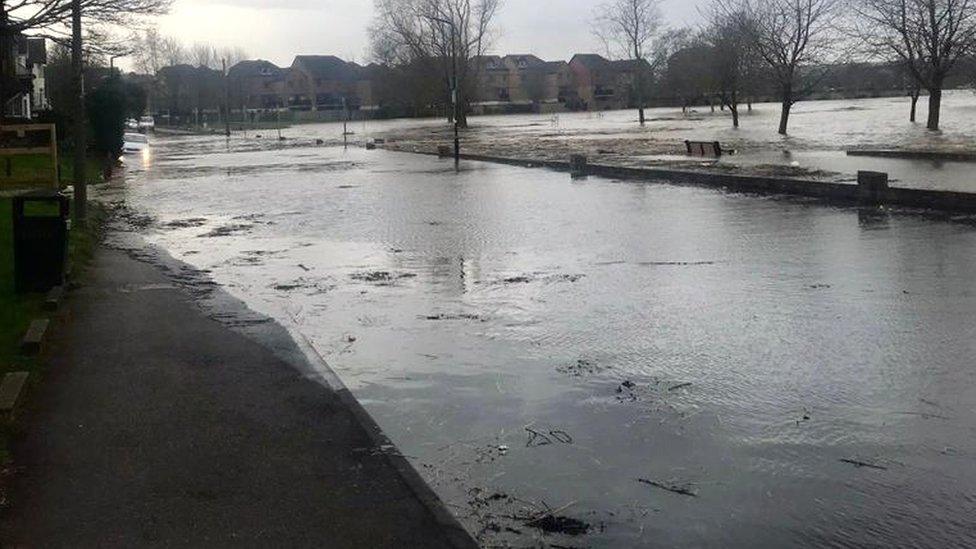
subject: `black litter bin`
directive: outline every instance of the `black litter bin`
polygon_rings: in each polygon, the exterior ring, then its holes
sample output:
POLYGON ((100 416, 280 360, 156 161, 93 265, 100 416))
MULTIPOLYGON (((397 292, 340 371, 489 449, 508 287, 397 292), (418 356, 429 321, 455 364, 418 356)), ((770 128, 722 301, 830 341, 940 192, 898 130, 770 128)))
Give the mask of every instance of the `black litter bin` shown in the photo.
POLYGON ((66 196, 55 193, 35 194, 15 197, 12 202, 13 210, 13 228, 15 289, 17 293, 38 292, 45 292, 56 286, 63 284, 68 252, 68 233, 69 201, 66 196), (56 214, 38 215, 37 210, 56 210, 56 214), (29 211, 27 205, 38 205, 29 211))

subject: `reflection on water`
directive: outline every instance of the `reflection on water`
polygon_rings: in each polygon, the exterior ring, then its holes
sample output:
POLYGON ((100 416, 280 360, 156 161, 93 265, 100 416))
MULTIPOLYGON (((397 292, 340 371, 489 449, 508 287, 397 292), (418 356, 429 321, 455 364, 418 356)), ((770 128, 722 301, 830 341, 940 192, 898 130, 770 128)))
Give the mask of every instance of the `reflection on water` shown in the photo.
POLYGON ((131 174, 123 193, 133 209, 131 228, 199 269, 259 311, 295 327, 309 339, 467 526, 485 540, 528 544, 540 531, 525 525, 525 515, 546 505, 590 526, 585 538, 551 535, 545 541, 566 546, 964 546, 976 544, 976 450, 974 421, 976 326, 973 321, 976 232, 967 224, 660 184, 621 183, 595 178, 573 182, 564 174, 468 162, 457 175, 451 162, 394 153, 295 146, 275 150, 237 140, 186 138, 158 144, 153 166, 131 174))

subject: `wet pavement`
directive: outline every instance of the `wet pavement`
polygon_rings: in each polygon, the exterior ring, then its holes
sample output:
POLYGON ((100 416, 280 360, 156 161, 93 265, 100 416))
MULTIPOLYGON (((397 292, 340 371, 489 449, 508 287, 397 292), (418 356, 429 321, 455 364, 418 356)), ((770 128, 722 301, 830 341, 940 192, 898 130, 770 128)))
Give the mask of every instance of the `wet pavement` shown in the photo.
MULTIPOLYGON (((258 313, 273 318, 313 345, 467 527, 487 545, 540 543, 571 547, 662 546, 970 546, 976 543, 976 398, 974 289, 976 220, 832 207, 803 200, 759 197, 657 183, 616 182, 593 177, 573 182, 566 174, 468 162, 456 174, 451 162, 402 153, 314 146, 311 127, 281 146, 269 139, 180 138, 160 141, 151 157, 133 161, 126 183, 100 189, 99 195, 119 208, 116 241, 144 240, 203 274, 183 281, 204 288, 212 280, 258 313)), ((221 311, 219 319, 245 329, 254 313, 221 311)))

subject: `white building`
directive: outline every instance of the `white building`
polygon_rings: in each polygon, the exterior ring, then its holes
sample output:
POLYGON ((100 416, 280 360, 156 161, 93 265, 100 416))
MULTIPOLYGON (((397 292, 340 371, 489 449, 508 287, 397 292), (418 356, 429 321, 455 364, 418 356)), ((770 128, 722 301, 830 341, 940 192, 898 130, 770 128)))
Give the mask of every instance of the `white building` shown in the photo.
POLYGON ((36 112, 50 108, 46 85, 46 71, 47 59, 46 40, 42 38, 33 38, 25 36, 18 36, 14 41, 15 47, 14 58, 16 75, 20 85, 19 93, 8 101, 6 108, 6 115, 25 118, 32 118, 36 112))

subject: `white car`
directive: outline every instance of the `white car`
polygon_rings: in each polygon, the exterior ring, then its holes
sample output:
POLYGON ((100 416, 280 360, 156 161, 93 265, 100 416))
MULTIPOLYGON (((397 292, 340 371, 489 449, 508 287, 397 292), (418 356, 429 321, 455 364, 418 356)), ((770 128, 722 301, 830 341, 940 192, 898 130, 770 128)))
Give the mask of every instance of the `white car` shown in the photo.
POLYGON ((138 130, 139 128, 139 122, 136 118, 131 118, 126 121, 126 128, 132 130, 138 130))
POLYGON ((146 135, 139 133, 124 133, 124 145, 123 149, 124 153, 129 154, 143 153, 144 151, 148 151, 150 145, 148 137, 146 135))
POLYGON ((155 122, 154 117, 150 116, 144 116, 139 119, 138 125, 138 129, 143 130, 155 130, 155 122))

